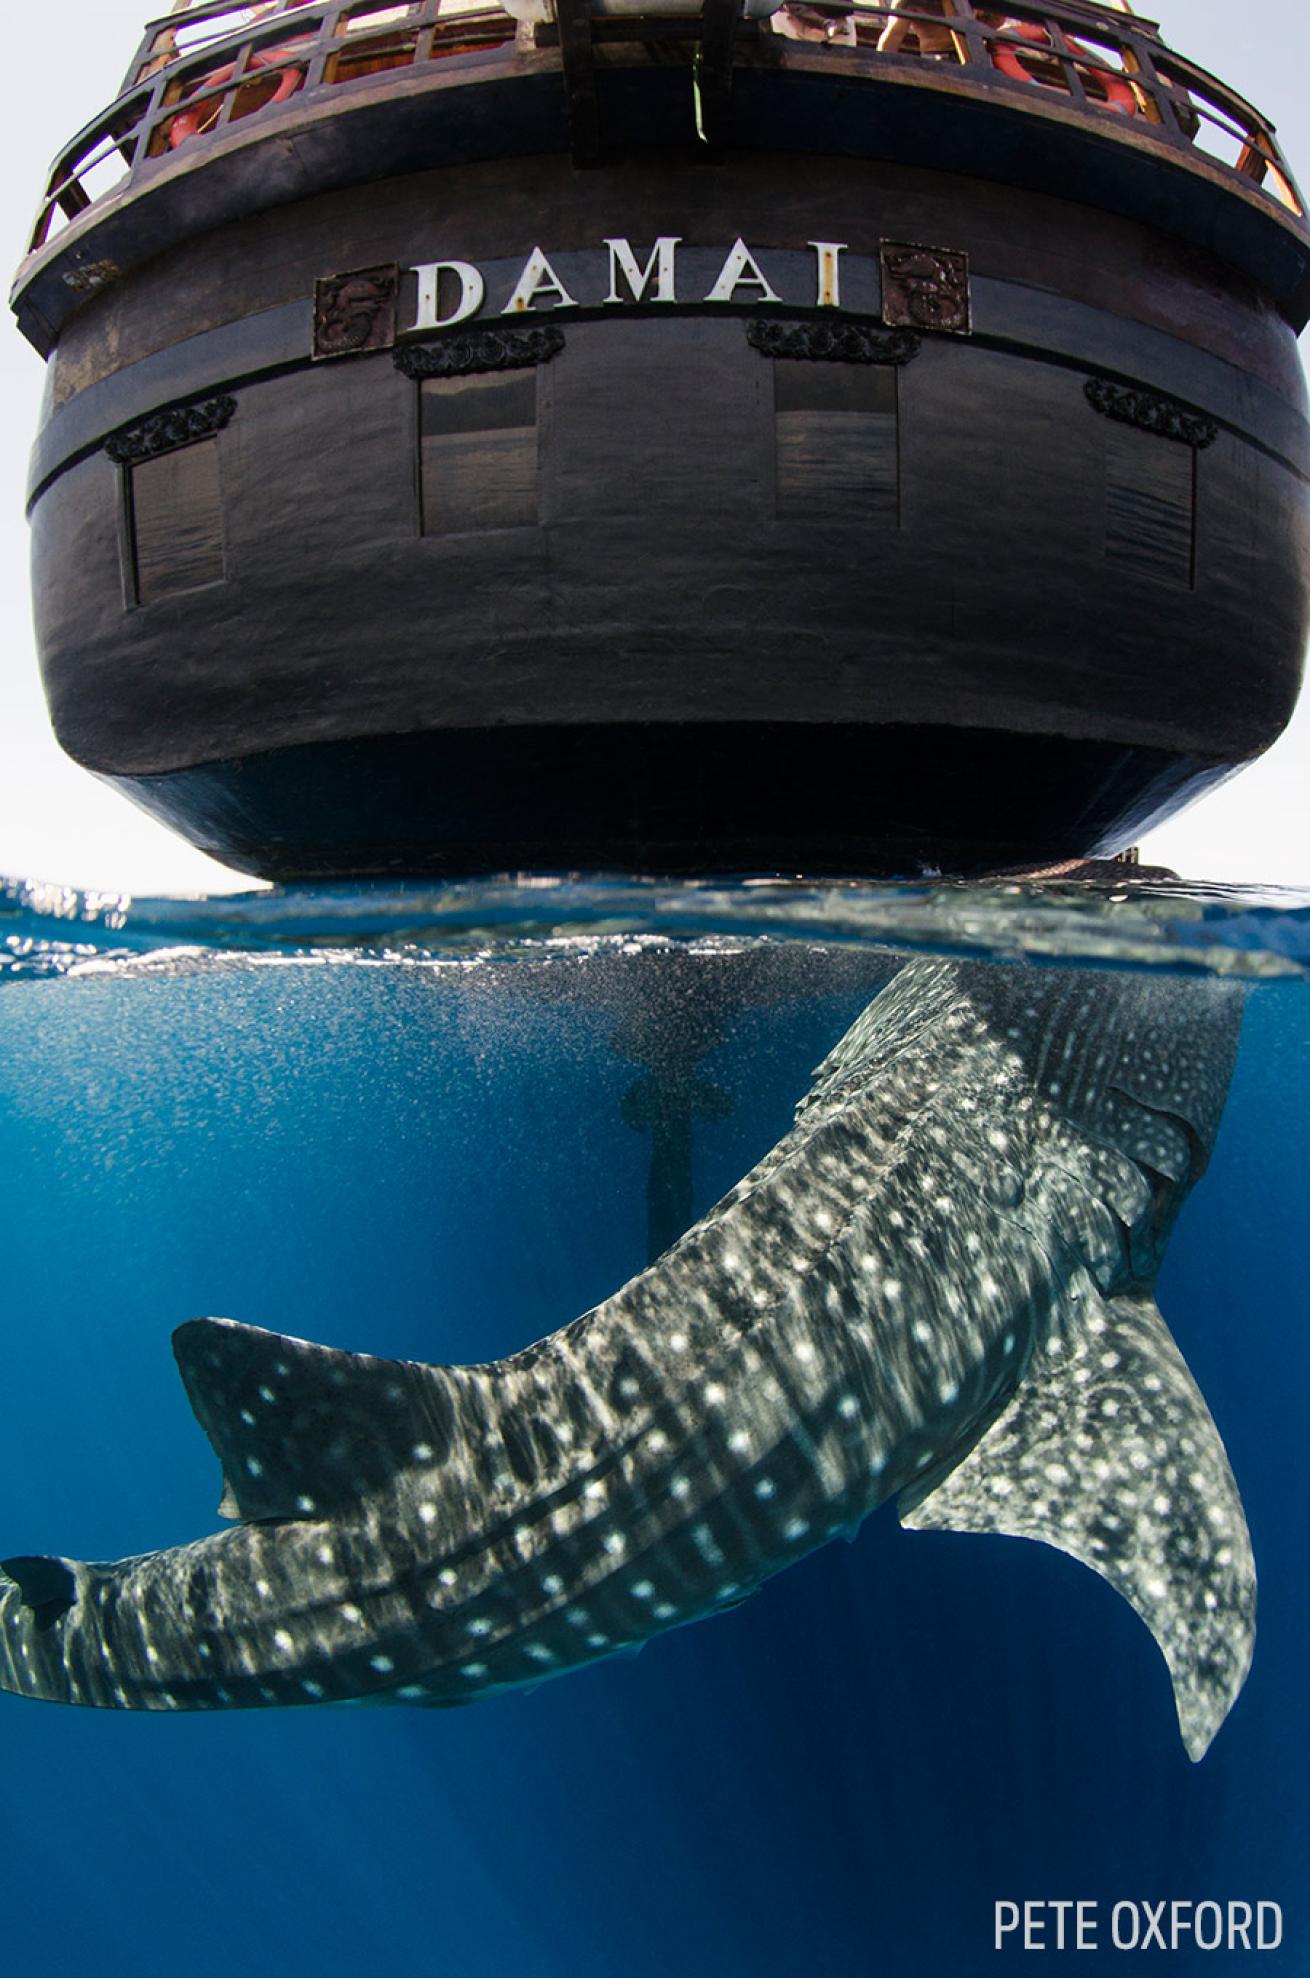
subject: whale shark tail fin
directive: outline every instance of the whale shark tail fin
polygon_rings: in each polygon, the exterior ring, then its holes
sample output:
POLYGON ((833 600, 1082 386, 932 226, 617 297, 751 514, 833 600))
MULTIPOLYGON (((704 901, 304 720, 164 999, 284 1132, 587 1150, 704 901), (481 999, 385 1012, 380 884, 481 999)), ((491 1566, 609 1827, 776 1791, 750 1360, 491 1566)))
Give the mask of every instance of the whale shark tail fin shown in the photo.
POLYGON ((1085 1277, 1072 1286, 1064 1325, 1040 1348, 1010 1402, 957 1466, 916 1486, 900 1498, 902 1523, 909 1529, 1005 1534, 1041 1540, 1090 1566, 1122 1594, 1145 1621, 1163 1652, 1172 1679, 1182 1738, 1193 1761, 1201 1759, 1239 1694, 1251 1662, 1255 1629, 1256 1576, 1243 1508, 1219 1433, 1184 1361, 1150 1297, 1133 1294, 1104 1299, 1085 1277))
POLYGON ((225 1479, 220 1515, 248 1521, 299 1519, 338 1513, 416 1462, 439 1462, 450 1450, 456 1412, 454 1377, 447 1369, 344 1352, 226 1320, 201 1319, 179 1326, 173 1337, 174 1353, 194 1411, 219 1458, 225 1479))

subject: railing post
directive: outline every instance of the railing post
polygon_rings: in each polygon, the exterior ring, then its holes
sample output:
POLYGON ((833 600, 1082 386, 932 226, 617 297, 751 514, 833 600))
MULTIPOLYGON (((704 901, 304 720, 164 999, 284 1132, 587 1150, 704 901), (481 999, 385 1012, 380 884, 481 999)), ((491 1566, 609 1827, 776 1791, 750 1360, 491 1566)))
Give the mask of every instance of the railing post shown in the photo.
POLYGON ((739 0, 703 0, 701 37, 696 57, 696 82, 701 138, 716 157, 721 151, 730 107, 735 32, 739 13, 739 0))
POLYGON ((425 0, 418 17, 418 27, 415 51, 415 67, 419 66, 432 59, 438 30, 439 0, 425 0))
POLYGON ((599 110, 596 91, 596 71, 589 0, 555 0, 565 87, 572 156, 575 166, 583 169, 599 163, 601 148, 599 110))
POLYGON ((304 70, 303 94, 307 95, 320 86, 324 79, 328 60, 332 51, 336 25, 340 12, 339 8, 323 10, 314 26, 313 44, 302 58, 304 70))
POLYGON ((988 45, 983 28, 975 16, 972 0, 951 0, 952 12, 946 23, 958 46, 963 45, 963 61, 966 66, 981 68, 988 64, 988 45))
POLYGON ((1088 98, 1077 56, 1071 46, 1062 21, 1055 14, 1045 17, 1043 25, 1048 40, 1063 77, 1066 91, 1079 108, 1087 109, 1088 98))

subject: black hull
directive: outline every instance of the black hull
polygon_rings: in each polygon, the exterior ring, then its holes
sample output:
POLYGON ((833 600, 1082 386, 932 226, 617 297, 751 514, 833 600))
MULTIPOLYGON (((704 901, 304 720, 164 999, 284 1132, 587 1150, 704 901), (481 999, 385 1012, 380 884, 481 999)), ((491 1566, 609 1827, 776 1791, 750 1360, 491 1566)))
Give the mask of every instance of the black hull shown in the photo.
MULTIPOLYGON (((525 37, 335 84, 328 78, 359 9, 315 0, 303 88, 258 114, 234 114, 174 144, 177 94, 228 72, 215 53, 150 73, 100 133, 133 159, 122 188, 80 207, 58 180, 68 222, 24 264, 14 306, 52 368, 31 483, 38 648, 55 731, 71 756, 224 860, 269 877, 603 867, 651 871, 964 872, 1111 853, 1273 743, 1295 706, 1310 623, 1310 423, 1295 341, 1310 302, 1310 235, 1289 180, 1222 169, 1192 142, 1199 74, 1184 101, 1140 82, 1118 113, 1004 75, 977 15, 968 62, 897 62, 872 46, 823 50, 741 25, 712 168, 692 146, 690 62, 599 22, 597 112, 624 144, 575 169, 585 136, 549 37, 525 37)), ((1150 74, 1152 28, 1114 15, 1128 72, 1150 74)), ((1273 139, 1223 98, 1265 162, 1273 139)))
POLYGON ((767 873, 916 875, 929 870, 968 876, 1067 858, 1111 855, 1232 770, 1150 749, 936 727, 852 727, 726 724, 717 726, 582 727, 445 732, 296 747, 158 776, 109 779, 144 808, 235 868, 283 881, 391 874, 471 875, 496 871, 618 870, 677 876, 731 870, 767 873))

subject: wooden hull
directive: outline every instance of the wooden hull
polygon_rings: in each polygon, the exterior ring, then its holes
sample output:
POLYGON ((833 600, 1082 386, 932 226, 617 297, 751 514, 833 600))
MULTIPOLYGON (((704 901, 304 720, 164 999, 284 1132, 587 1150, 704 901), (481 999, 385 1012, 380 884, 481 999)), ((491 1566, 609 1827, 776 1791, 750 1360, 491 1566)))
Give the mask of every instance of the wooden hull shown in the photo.
POLYGON ((736 149, 717 167, 658 143, 585 174, 558 153, 457 161, 342 186, 192 232, 84 303, 61 328, 34 478, 35 575, 41 661, 57 733, 71 754, 224 859, 271 875, 590 864, 656 869, 960 870, 1112 851, 1271 743, 1294 707, 1310 618, 1306 407, 1291 325, 1250 272, 1145 218, 959 167, 814 150, 817 81, 804 77, 794 150, 736 149), (315 362, 310 298, 325 275, 399 266, 398 347, 315 362), (887 338, 886 242, 929 243, 967 261, 971 323, 887 338), (456 328, 411 334, 422 306, 411 267, 455 258, 478 270, 484 305, 456 328), (644 265, 659 238, 678 240, 675 298, 605 301, 615 237, 644 265), (706 300, 739 239, 779 299, 744 281, 717 305, 706 300), (543 284, 522 317, 501 313, 536 248, 569 300, 543 284), (840 308, 821 307, 814 241, 842 244, 840 308), (502 368, 504 342, 544 329, 552 348, 502 368), (423 365, 462 335, 474 356, 444 379, 423 365), (152 416, 194 416, 152 451, 152 416), (866 336, 861 353, 832 354, 836 326, 866 336))

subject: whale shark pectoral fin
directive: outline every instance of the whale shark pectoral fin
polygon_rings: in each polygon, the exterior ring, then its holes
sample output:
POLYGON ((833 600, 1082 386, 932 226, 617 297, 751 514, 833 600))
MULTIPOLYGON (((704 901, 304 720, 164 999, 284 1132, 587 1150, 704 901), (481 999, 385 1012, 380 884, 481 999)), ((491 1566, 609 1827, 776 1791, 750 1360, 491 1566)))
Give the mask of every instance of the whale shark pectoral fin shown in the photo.
POLYGON ((1197 1386, 1153 1303, 1143 1295, 1123 1295, 1106 1300, 1083 1278, 1070 1298, 1068 1322, 1038 1352, 1008 1405, 945 1480, 904 1494, 899 1507, 908 1529, 1007 1534, 1041 1540, 1092 1567, 1125 1597, 1150 1628, 1169 1665, 1184 1744, 1193 1761, 1201 1759, 1240 1691, 1251 1662, 1255 1630, 1256 1576, 1243 1508, 1222 1442, 1197 1386))
POLYGON ((291 1519, 328 1515, 350 1506, 408 1465, 438 1463, 449 1449, 455 1409, 453 1382, 446 1369, 343 1352, 228 1321, 192 1320, 174 1332, 174 1352, 192 1407, 222 1464, 225 1483, 219 1514, 246 1520, 291 1519))

